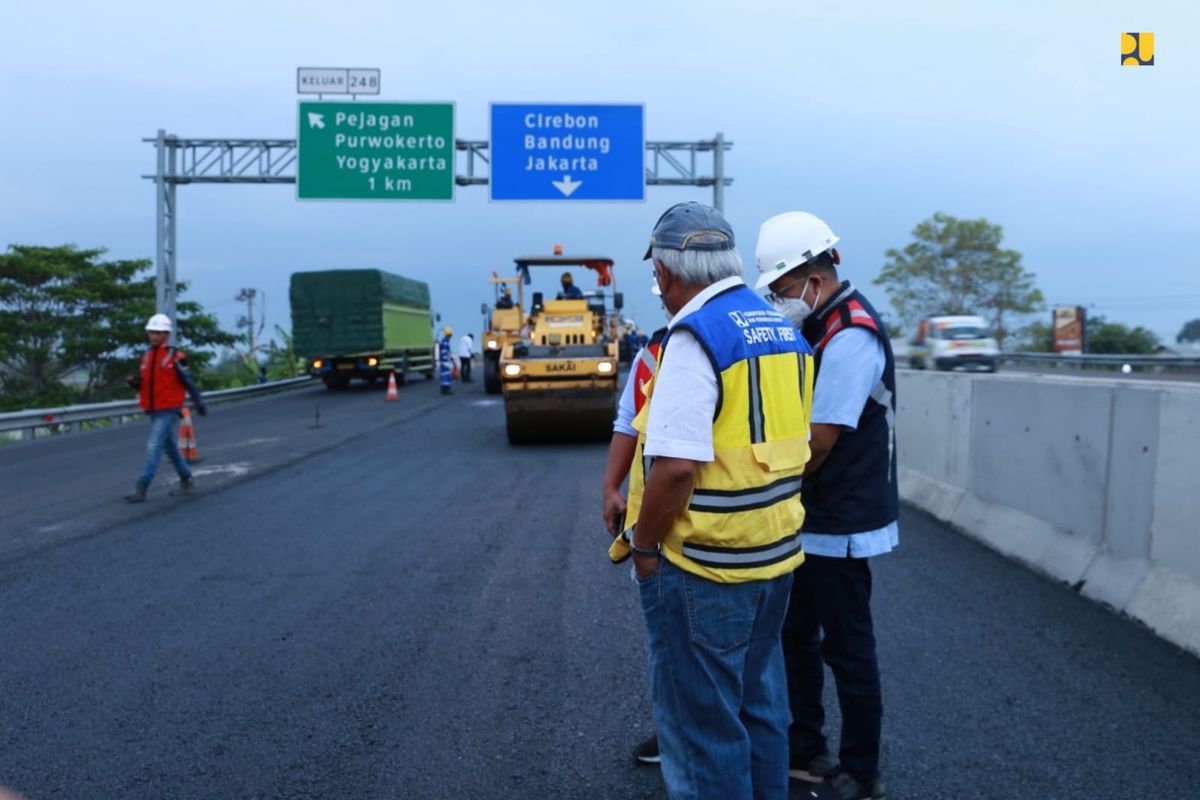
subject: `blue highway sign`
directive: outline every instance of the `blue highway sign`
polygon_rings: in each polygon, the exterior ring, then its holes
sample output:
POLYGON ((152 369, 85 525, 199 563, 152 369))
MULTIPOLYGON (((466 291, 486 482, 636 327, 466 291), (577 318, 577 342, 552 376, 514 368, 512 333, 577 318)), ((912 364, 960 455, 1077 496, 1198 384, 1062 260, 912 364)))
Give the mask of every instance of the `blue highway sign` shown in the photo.
POLYGON ((644 109, 642 105, 554 105, 492 104, 491 108, 490 187, 492 200, 643 200, 645 187, 644 156, 644 109))

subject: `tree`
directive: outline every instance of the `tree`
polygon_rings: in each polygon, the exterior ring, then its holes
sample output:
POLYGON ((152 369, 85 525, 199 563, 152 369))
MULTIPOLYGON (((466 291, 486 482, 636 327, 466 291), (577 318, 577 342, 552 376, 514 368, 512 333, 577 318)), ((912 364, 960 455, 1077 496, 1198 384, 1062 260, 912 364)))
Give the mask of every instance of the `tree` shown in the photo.
POLYGON ((298 377, 303 371, 303 360, 298 358, 294 348, 292 336, 280 326, 276 325, 275 330, 283 342, 282 346, 278 345, 273 338, 270 342, 268 351, 269 355, 267 366, 269 380, 280 380, 298 377))
POLYGON ((1035 275, 1023 268, 1019 251, 1001 248, 1003 233, 1001 226, 992 224, 985 219, 964 220, 939 212, 913 228, 913 241, 901 250, 890 248, 885 253, 887 260, 874 283, 884 287, 893 306, 907 327, 913 327, 924 317, 943 314, 978 314, 988 319, 1000 344, 1010 334, 1005 321, 1013 316, 1032 313, 1042 309, 1044 298, 1035 285, 1035 275))
POLYGON ((1156 334, 1140 326, 1131 328, 1121 323, 1108 322, 1103 316, 1096 315, 1088 318, 1086 326, 1087 334, 1086 346, 1088 353, 1101 354, 1153 354, 1159 346, 1160 342, 1156 334))
POLYGON ((1050 324, 1043 321, 1036 321, 1023 328, 1020 333, 1021 340, 1018 348, 1025 352, 1048 353, 1054 352, 1054 341, 1053 328, 1050 324))
POLYGON ((1186 322, 1176 337, 1176 342, 1181 344, 1188 343, 1200 343, 1200 317, 1186 322))
MULTIPOLYGON (((155 291, 147 260, 102 261, 103 249, 80 249, 72 245, 54 247, 11 245, 0 257, 0 388, 7 408, 60 404, 128 395, 122 378, 136 369, 136 360, 145 343, 144 320, 155 311, 155 291), (83 389, 71 391, 62 381, 71 373, 83 373, 83 389)), ((195 302, 178 302, 179 344, 187 348, 194 365, 202 367, 210 356, 206 348, 232 343, 233 336, 219 329, 218 322, 195 302)), ((178 285, 179 293, 186 291, 186 284, 178 285)))

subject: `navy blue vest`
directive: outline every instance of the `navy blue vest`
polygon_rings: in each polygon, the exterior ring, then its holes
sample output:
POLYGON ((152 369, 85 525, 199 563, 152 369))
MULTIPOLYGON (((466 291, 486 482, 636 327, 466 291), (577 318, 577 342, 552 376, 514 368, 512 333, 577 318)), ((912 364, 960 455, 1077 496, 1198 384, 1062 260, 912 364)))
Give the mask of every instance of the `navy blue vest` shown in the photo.
POLYGON ((818 471, 804 479, 802 494, 806 515, 803 531, 839 535, 872 531, 886 526, 898 518, 898 495, 894 431, 895 403, 895 363, 885 325, 873 307, 848 281, 844 281, 834 299, 809 317, 801 330, 814 350, 818 381, 824 349, 838 332, 853 327, 869 330, 877 336, 884 350, 885 364, 881 382, 874 389, 866 404, 854 431, 842 430, 835 445, 818 471))

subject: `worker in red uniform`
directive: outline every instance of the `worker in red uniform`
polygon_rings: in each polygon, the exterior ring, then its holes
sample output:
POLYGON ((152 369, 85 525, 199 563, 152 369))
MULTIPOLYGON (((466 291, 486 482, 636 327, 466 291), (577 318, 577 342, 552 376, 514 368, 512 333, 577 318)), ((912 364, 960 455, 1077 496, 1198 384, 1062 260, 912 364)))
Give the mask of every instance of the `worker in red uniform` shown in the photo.
POLYGON ((188 494, 194 490, 194 479, 188 464, 179 451, 175 435, 175 423, 180 416, 187 394, 191 397, 198 414, 204 417, 208 411, 187 367, 185 354, 167 343, 173 326, 171 319, 164 314, 154 314, 145 325, 150 346, 141 359, 139 374, 126 379, 130 386, 138 390, 140 406, 150 418, 151 430, 146 449, 147 457, 143 473, 136 483, 133 492, 124 498, 129 502, 137 503, 145 501, 149 486, 155 474, 164 449, 175 467, 181 482, 171 494, 188 494))

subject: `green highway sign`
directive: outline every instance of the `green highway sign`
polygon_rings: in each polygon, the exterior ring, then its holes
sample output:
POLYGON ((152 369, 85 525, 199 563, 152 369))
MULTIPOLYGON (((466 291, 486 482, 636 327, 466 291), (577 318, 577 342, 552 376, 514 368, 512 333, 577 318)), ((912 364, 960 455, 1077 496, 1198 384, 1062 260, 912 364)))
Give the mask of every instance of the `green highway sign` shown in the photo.
POLYGON ((297 194, 298 199, 453 200, 455 173, 454 105, 449 103, 329 102, 299 102, 297 194))

